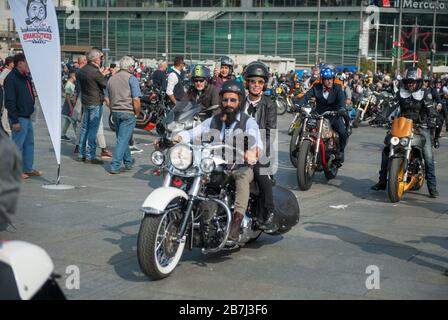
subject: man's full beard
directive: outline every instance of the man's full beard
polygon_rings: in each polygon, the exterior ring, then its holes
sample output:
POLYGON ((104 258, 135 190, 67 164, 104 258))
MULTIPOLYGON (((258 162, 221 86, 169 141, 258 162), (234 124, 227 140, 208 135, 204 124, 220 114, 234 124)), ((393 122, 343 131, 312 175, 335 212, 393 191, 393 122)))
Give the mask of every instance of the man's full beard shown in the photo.
POLYGON ((236 118, 238 111, 239 110, 229 107, 225 108, 224 108, 221 113, 221 120, 223 120, 228 126, 232 124, 236 119, 236 118))

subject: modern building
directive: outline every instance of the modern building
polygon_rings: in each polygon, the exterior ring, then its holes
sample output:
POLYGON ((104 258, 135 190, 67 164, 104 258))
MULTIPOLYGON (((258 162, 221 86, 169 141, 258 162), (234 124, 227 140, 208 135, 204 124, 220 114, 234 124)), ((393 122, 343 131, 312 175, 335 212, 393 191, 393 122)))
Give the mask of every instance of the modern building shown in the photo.
POLYGON ((193 60, 213 60, 225 54, 236 55, 261 55, 295 59, 297 64, 313 66, 318 60, 341 65, 358 65, 362 57, 372 59, 379 70, 391 68, 394 57, 398 53, 397 46, 401 44, 400 56, 406 61, 412 61, 422 55, 429 57, 434 29, 436 48, 435 60, 447 61, 448 53, 448 1, 414 0, 385 0, 365 1, 359 0, 131 0, 54 0, 57 6, 62 45, 83 46, 90 45, 109 49, 110 59, 117 59, 125 54, 141 58, 171 59, 178 54, 193 60), (76 17, 76 12, 67 6, 69 2, 79 7, 79 29, 67 27, 67 21, 76 17), (402 15, 401 42, 399 38, 400 10, 402 15), (377 5, 372 14, 371 4, 377 5))

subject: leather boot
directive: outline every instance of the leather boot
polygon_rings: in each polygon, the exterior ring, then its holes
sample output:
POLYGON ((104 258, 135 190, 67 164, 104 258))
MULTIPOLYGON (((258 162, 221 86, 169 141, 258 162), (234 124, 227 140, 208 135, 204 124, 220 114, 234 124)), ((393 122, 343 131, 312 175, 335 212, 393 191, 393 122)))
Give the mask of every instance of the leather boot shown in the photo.
POLYGON ((387 186, 387 182, 381 181, 378 182, 378 183, 371 187, 371 189, 377 191, 382 190, 386 190, 387 186))
POLYGON ((263 224, 260 225, 259 228, 260 229, 265 231, 272 232, 276 231, 278 228, 274 221, 275 215, 273 210, 269 210, 268 213, 267 217, 263 224))
POLYGON ((244 217, 244 215, 237 212, 234 212, 232 219, 232 221, 230 227, 230 231, 229 235, 228 240, 233 241, 238 241, 240 232, 240 229, 241 223, 244 217))

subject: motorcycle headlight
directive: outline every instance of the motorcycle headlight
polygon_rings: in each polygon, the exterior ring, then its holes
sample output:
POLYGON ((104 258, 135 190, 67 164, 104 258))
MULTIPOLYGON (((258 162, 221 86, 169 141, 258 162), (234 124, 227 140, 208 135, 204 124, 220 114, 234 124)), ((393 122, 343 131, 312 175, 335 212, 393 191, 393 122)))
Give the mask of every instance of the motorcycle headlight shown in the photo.
POLYGON ((400 140, 400 144, 403 146, 407 146, 409 142, 409 139, 407 138, 403 138, 400 140))
POLYGON ((180 123, 176 121, 173 121, 167 125, 167 129, 172 132, 178 132, 183 131, 185 127, 184 123, 180 123))
POLYGON ((179 144, 171 149, 169 153, 169 157, 170 161, 175 168, 179 170, 185 170, 192 164, 193 156, 191 149, 186 145, 182 144, 179 144))
POLYGON ((214 160, 211 158, 203 158, 200 165, 202 171, 206 173, 210 173, 214 170, 215 166, 214 160))
POLYGON ((400 141, 401 140, 397 137, 392 137, 390 141, 390 143, 394 146, 398 145, 400 141))
POLYGON ((282 88, 280 87, 276 89, 276 93, 279 94, 283 93, 282 92, 282 88))
POLYGON ((156 166, 161 166, 164 162, 165 158, 163 153, 159 151, 154 151, 151 156, 152 163, 156 166))

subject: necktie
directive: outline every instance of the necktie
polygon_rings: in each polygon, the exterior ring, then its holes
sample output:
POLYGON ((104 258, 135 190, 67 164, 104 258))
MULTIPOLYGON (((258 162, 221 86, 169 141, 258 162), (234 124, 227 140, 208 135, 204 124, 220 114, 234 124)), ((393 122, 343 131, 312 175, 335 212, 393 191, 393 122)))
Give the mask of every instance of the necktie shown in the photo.
POLYGON ((256 109, 254 105, 251 103, 250 103, 247 111, 250 116, 255 117, 256 113, 256 109))

